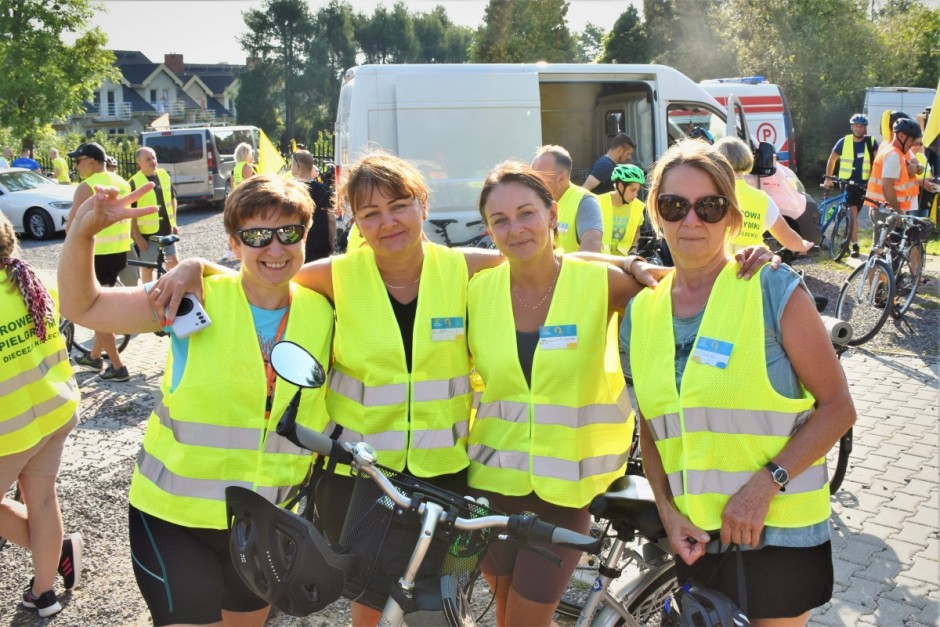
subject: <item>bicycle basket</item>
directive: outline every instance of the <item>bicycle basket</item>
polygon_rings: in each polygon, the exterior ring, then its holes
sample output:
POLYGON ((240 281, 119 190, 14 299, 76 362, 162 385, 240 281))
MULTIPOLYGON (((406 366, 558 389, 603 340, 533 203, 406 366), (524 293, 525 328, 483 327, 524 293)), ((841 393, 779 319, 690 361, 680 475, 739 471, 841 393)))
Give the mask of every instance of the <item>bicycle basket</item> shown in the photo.
POLYGON ((912 226, 911 231, 912 231, 911 235, 917 240, 924 242, 928 241, 932 236, 935 228, 933 223, 929 220, 917 220, 912 226))
MULTIPOLYGON (((356 476, 340 542, 341 551, 353 554, 355 567, 347 577, 343 595, 349 599, 377 610, 383 609, 388 596, 405 570, 417 542, 420 529, 420 517, 415 513, 395 505, 367 475, 356 476)), ((461 531, 439 524, 433 540, 415 580, 449 574, 457 578, 461 588, 466 589, 478 574, 479 563, 495 533, 490 530, 461 531)), ((486 507, 426 482, 386 468, 376 467, 388 477, 398 490, 412 498, 419 493, 461 518, 477 518, 492 513, 486 507)))

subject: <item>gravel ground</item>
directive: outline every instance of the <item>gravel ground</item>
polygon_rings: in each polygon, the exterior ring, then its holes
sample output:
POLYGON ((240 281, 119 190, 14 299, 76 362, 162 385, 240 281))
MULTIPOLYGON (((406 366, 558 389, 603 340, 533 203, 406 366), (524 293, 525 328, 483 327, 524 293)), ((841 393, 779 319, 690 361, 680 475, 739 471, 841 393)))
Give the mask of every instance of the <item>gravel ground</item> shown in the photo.
MULTIPOLYGON (((101 384, 85 369, 76 370, 83 395, 83 417, 68 444, 59 479, 59 496, 67 531, 79 530, 84 534, 86 545, 82 585, 71 594, 59 594, 65 611, 52 619, 40 620, 34 611, 21 609, 18 600, 32 573, 27 553, 15 546, 7 546, 0 555, 0 625, 19 626, 53 624, 64 626, 147 625, 151 623, 134 581, 126 537, 126 500, 133 463, 162 370, 165 341, 152 339, 153 355, 139 358, 128 384, 101 384)), ((889 321, 875 339, 862 349, 886 353, 938 356, 938 320, 940 272, 934 263, 931 280, 902 322, 889 321)), ((220 211, 204 207, 183 207, 180 213, 182 256, 200 255, 215 260, 222 256, 225 240, 220 211)), ((806 272, 806 282, 814 294, 830 299, 826 314, 833 315, 840 285, 851 269, 846 265, 820 261, 826 257, 823 253, 798 260, 793 264, 806 272)), ((350 620, 347 602, 341 600, 325 611, 303 619, 273 615, 267 625, 279 627, 348 625, 350 620)), ((62 245, 62 236, 48 242, 22 241, 23 257, 37 269, 55 274, 62 245)), ((483 612, 489 600, 482 584, 472 602, 476 614, 483 612)), ((487 627, 495 624, 489 611, 479 623, 487 627)), ((134 343, 127 353, 134 353, 134 343)), ((572 621, 558 621, 565 626, 572 621)))

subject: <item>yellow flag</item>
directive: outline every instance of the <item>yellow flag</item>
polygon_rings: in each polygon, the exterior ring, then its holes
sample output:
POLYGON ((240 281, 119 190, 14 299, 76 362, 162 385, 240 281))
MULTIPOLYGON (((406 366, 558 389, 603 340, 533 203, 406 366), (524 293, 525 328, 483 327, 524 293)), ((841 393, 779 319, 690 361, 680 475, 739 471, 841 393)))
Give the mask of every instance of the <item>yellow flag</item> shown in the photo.
POLYGON ((285 161, 273 144, 266 135, 263 130, 260 130, 259 147, 259 154, 258 173, 271 173, 276 174, 280 172, 285 165, 285 161))
POLYGON ((930 147, 940 134, 940 81, 938 81, 938 87, 932 103, 930 115, 924 133, 923 142, 925 147, 930 147))
POLYGON ((291 139, 291 154, 297 152, 297 143, 295 139, 291 139))

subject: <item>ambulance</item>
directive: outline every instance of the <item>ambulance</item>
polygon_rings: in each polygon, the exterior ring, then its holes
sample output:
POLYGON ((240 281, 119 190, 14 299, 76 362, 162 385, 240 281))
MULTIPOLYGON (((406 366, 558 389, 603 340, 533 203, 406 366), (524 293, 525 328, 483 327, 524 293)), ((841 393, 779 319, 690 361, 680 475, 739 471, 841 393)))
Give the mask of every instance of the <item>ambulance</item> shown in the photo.
POLYGON ((792 116, 781 86, 766 82, 763 76, 713 79, 699 82, 702 88, 724 105, 732 94, 741 101, 750 128, 758 141, 774 144, 778 162, 796 171, 795 135, 792 116))

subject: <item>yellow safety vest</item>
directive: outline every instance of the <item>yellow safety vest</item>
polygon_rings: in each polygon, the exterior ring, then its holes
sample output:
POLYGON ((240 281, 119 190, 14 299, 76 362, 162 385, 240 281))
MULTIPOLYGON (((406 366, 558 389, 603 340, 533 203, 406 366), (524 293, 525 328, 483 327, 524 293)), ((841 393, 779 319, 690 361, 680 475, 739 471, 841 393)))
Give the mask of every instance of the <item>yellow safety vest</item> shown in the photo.
POLYGON ((470 458, 469 485, 511 496, 534 494, 546 502, 565 507, 582 508, 624 473, 633 431, 619 359, 607 360, 608 351, 616 354, 617 346, 608 343, 607 266, 565 257, 532 366, 530 388, 518 363, 516 333, 513 321, 509 263, 476 273, 469 285, 470 346, 474 364, 485 385, 472 426, 468 450, 470 458), (612 362, 620 377, 608 377, 607 369, 612 362), (590 294, 591 298, 578 298, 578 294, 590 294))
POLYGON ((606 194, 602 194, 598 196, 603 218, 604 237, 602 252, 618 255, 628 255, 635 238, 637 231, 643 223, 645 204, 636 198, 628 204, 614 207, 613 198, 615 191, 606 194))
POLYGON ((244 179, 242 174, 243 168, 247 163, 246 161, 240 161, 235 164, 232 173, 232 188, 237 187, 244 179))
MULTIPOLYGON (((275 433, 276 426, 297 388, 283 380, 277 380, 269 419, 265 419, 267 382, 264 364, 248 302, 239 275, 210 276, 205 282, 205 302, 212 325, 190 337, 185 370, 175 390, 169 391, 172 374, 172 352, 168 357, 159 400, 152 411, 132 479, 129 502, 142 511, 187 528, 226 529, 225 487, 236 485, 254 490, 272 502, 282 504, 291 498, 307 476, 313 455, 275 433)), ((326 367, 329 362, 333 320, 332 309, 327 300, 319 294, 292 284, 292 299, 283 338, 303 346, 326 367)), ((325 404, 325 388, 303 390, 296 422, 320 432, 328 422, 325 404)))
MULTIPOLYGON (((851 134, 844 137, 842 151, 840 155, 840 164, 838 176, 840 179, 847 180, 851 179, 855 155, 855 144, 854 135, 851 134)), ((869 137, 865 136, 861 142, 863 154, 862 179, 861 183, 869 180, 871 171, 871 159, 868 148, 869 137)))
MULTIPOLYGON (((761 280, 758 276, 749 281, 736 280, 737 265, 732 261, 725 267, 714 284, 691 355, 681 378, 681 389, 676 389, 675 354, 671 290, 675 273, 669 275, 653 290, 644 290, 634 299, 631 310, 630 360, 639 407, 654 438, 678 510, 706 532, 721 528, 721 514, 729 498, 786 446, 795 431, 813 412, 814 399, 804 388, 802 399, 788 399, 774 390, 767 374, 765 355, 765 330, 761 280), (725 365, 707 365, 709 355, 725 365), (730 349, 728 360, 719 358, 730 349)), ((792 479, 785 490, 773 497, 765 525, 786 528, 809 526, 826 520, 830 512, 827 472, 824 457, 792 479)))
MULTIPOLYGON (((102 255, 126 252, 131 249, 132 244, 130 220, 122 220, 98 232, 95 237, 94 255, 102 255)), ((128 183, 121 177, 115 173, 107 171, 101 171, 93 174, 83 180, 94 192, 94 186, 98 185, 118 188, 120 196, 127 194, 131 191, 128 183)))
POLYGON ((61 174, 57 175, 57 181, 61 184, 69 184, 71 181, 66 160, 62 157, 57 157, 52 160, 53 168, 53 174, 57 168, 61 174))
POLYGON ((558 233, 555 239, 555 248, 565 252, 575 252, 579 250, 579 246, 576 223, 579 204, 585 195, 593 195, 589 191, 579 186, 569 183, 569 187, 558 201, 558 233))
POLYGON ((731 250, 735 250, 752 245, 763 245, 763 234, 766 229, 764 224, 769 206, 769 196, 765 192, 750 186, 744 179, 735 178, 735 191, 740 209, 743 217, 742 226, 740 232, 731 242, 731 250))
POLYGON ((412 348, 412 373, 408 372, 399 327, 376 264, 374 250, 367 246, 333 259, 332 270, 336 311, 336 336, 334 344, 334 363, 329 382, 328 407, 331 419, 343 427, 342 441, 366 441, 377 450, 380 464, 401 472, 405 467, 415 476, 428 477, 457 472, 467 466, 466 442, 472 395, 469 376, 471 370, 467 346, 466 325, 468 268, 463 253, 436 244, 425 242, 412 348))
POLYGON ((362 247, 367 246, 367 244, 357 224, 355 223, 351 225, 348 236, 346 251, 348 252, 352 252, 362 247))
POLYGON ((56 303, 55 323, 46 325, 47 339, 41 343, 35 333, 34 325, 19 291, 12 287, 6 270, 0 270, 0 455, 10 455, 30 449, 43 438, 65 425, 76 413, 79 402, 79 389, 74 378, 65 344, 58 331, 58 304, 56 303))
MULTIPOLYGON (((172 184, 168 173, 163 169, 157 168, 156 172, 171 228, 176 227, 175 214, 172 199, 172 184)), ((138 227, 143 236, 159 232, 160 222, 159 210, 150 214, 137 218, 138 227)), ((152 189, 131 205, 137 207, 158 206, 159 204, 155 191, 152 189)), ((130 189, 135 190, 149 182, 146 176, 139 170, 129 180, 130 189)))
POLYGON ((907 211, 911 209, 913 199, 919 194, 919 185, 916 178, 909 175, 906 164, 906 156, 893 144, 884 143, 885 149, 880 149, 872 167, 871 175, 867 187, 865 205, 870 206, 877 206, 868 199, 878 202, 886 202, 883 186, 883 168, 885 159, 892 151, 898 154, 900 161, 900 177, 894 181, 894 188, 901 211, 907 211))

